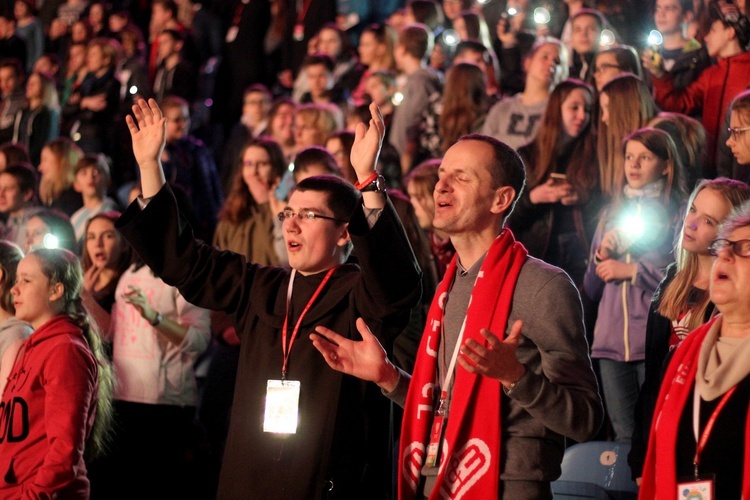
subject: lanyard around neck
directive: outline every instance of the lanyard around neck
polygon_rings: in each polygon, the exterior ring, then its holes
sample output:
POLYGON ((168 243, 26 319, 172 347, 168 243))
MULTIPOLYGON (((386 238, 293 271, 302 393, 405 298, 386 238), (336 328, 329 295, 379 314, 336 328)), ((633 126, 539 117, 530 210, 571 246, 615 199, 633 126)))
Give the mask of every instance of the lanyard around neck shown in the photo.
POLYGON ((712 430, 716 420, 719 414, 738 386, 733 387, 726 392, 714 410, 699 438, 700 410, 700 404, 701 400, 698 380, 696 380, 694 392, 694 403, 693 419, 694 433, 696 441, 696 451, 693 462, 696 479, 698 476, 698 468, 700 455, 704 449, 712 430))
POLYGON ((292 332, 291 339, 288 340, 288 332, 289 312, 295 276, 296 276, 296 269, 293 269, 291 275, 288 287, 286 305, 286 313, 282 330, 282 352, 283 356, 282 375, 282 380, 286 379, 289 358, 293 344, 297 336, 301 324, 304 317, 332 275, 336 268, 335 267, 328 270, 326 275, 311 297, 300 315, 292 332))

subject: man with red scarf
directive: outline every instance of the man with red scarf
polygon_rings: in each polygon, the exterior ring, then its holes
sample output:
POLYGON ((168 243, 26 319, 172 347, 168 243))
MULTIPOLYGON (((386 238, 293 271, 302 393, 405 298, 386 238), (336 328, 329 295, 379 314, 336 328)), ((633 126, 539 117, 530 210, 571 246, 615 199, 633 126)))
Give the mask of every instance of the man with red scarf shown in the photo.
POLYGON ((580 297, 569 277, 561 270, 529 256, 504 224, 525 184, 524 165, 518 154, 504 143, 483 135, 468 135, 449 149, 444 156, 434 194, 436 203, 434 227, 448 234, 457 251, 433 300, 413 374, 409 376, 388 361, 385 352, 362 319, 357 321, 363 342, 350 341, 321 326, 310 338, 332 368, 376 383, 388 397, 405 407, 399 454, 399 499, 423 498, 480 499, 494 497, 508 499, 552 499, 550 483, 559 477, 566 436, 580 442, 592 438, 602 422, 603 410, 585 339, 580 297))

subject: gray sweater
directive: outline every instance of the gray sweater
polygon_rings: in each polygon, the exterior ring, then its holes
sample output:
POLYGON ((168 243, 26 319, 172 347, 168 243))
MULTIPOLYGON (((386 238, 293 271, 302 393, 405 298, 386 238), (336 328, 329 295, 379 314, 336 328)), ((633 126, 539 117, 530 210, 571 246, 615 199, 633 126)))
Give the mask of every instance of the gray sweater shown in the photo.
MULTIPOLYGON (((517 320, 523 320, 522 335, 517 354, 519 360, 528 370, 511 392, 504 394, 500 479, 504 481, 524 481, 551 482, 561 475, 560 465, 565 448, 564 435, 579 442, 591 439, 598 430, 603 418, 603 409, 590 359, 583 323, 580 297, 570 278, 561 270, 529 256, 520 273, 514 294, 506 335, 510 333, 510 326, 517 320)), ((398 387, 387 396, 402 407, 406 399, 410 377, 402 371, 398 387)), ((445 319, 447 345, 455 341, 459 332, 451 325, 461 324, 462 318, 457 322, 445 319)), ((455 296, 448 299, 464 302, 455 296)))

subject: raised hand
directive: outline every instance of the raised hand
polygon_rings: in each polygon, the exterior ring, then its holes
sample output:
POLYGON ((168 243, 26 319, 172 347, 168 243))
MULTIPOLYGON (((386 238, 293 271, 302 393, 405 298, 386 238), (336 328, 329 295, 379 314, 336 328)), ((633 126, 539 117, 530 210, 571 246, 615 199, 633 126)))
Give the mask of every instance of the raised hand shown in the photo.
POLYGON ((359 318, 356 323, 357 328, 363 339, 362 341, 355 341, 348 339, 325 327, 321 326, 316 327, 316 333, 311 334, 310 338, 316 348, 323 356, 328 365, 335 370, 368 381, 372 381, 388 392, 394 389, 398 381, 398 371, 388 359, 385 351, 377 339, 371 332, 363 319, 359 318))
POLYGON ((99 267, 92 265, 89 269, 84 272, 83 281, 83 289, 91 293, 97 281, 99 276, 104 269, 103 267, 99 267))
POLYGON ((355 132, 355 139, 350 153, 352 166, 356 173, 359 181, 361 182, 368 178, 375 170, 385 134, 385 126, 383 117, 378 107, 374 102, 370 104, 371 119, 369 123, 369 127, 361 123, 356 125, 355 132))
POLYGON ((502 341, 488 329, 483 329, 479 332, 487 341, 490 346, 486 347, 472 339, 467 339, 463 344, 460 351, 461 355, 458 359, 459 364, 469 372, 484 375, 498 380, 506 386, 516 382, 524 375, 526 368, 517 358, 516 353, 519 344, 523 324, 521 320, 516 320, 511 328, 511 333, 502 341))
POLYGON ((132 108, 134 116, 126 115, 126 122, 131 135, 134 155, 139 167, 141 175, 142 193, 143 197, 150 197, 155 195, 165 183, 165 179, 161 166, 161 155, 165 145, 166 131, 166 119, 154 99, 149 99, 148 103, 141 99, 132 108))
POLYGON ((618 280, 632 279, 637 269, 637 263, 628 263, 613 259, 609 259, 602 262, 596 266, 596 274, 602 281, 607 282, 618 280))

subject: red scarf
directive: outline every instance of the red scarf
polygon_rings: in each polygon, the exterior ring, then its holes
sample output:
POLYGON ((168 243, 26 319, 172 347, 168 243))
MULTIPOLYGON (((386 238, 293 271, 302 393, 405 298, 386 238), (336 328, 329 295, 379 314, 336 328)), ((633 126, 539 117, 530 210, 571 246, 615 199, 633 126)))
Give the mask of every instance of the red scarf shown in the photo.
MULTIPOLYGON (((502 383, 485 376, 472 374, 457 366, 440 460, 437 482, 430 498, 473 499, 486 499, 489 492, 499 492, 502 383)), ((433 390, 441 390, 435 384, 437 373, 437 355, 440 341, 445 302, 456 273, 457 260, 455 256, 451 261, 431 305, 405 404, 399 456, 399 499, 415 499, 434 413, 433 390)), ((521 243, 516 242, 510 230, 506 228, 493 242, 482 265, 471 295, 463 339, 471 338, 486 346, 488 342, 480 335, 480 329, 488 328, 496 335, 504 337, 516 282, 528 253, 521 243)))
MULTIPOLYGON (((644 500, 663 499, 673 500, 677 493, 676 448, 678 429, 685 405, 692 403, 693 385, 697 370, 700 351, 704 340, 716 318, 700 327, 685 338, 677 348, 669 364, 662 383, 652 423, 639 498, 644 500)), ((745 473, 742 484, 743 498, 750 499, 750 413, 749 411, 745 428, 745 449, 744 453, 745 473)))

